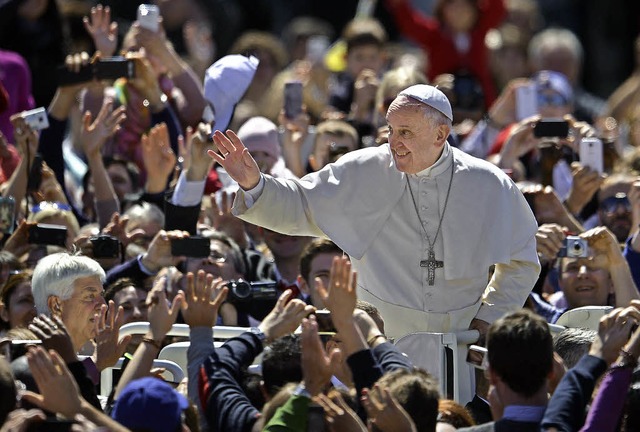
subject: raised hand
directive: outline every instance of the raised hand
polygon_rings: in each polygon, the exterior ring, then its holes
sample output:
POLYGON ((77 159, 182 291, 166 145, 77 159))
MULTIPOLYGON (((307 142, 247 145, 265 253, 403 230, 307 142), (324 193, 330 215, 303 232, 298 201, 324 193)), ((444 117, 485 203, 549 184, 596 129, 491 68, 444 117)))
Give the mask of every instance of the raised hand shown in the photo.
POLYGON ((383 432, 417 432, 416 426, 409 415, 393 396, 388 388, 376 385, 374 388, 375 393, 379 396, 379 401, 372 397, 371 393, 367 389, 363 390, 363 394, 361 400, 366 411, 370 423, 376 426, 376 430, 383 432))
POLYGON ((218 205, 215 193, 210 194, 210 202, 211 204, 206 213, 209 219, 209 223, 214 229, 225 233, 235 241, 243 250, 247 245, 247 239, 244 221, 233 215, 231 210, 235 197, 235 193, 220 191, 221 196, 220 205, 218 205))
POLYGON ((212 150, 208 150, 207 154, 211 157, 225 169, 232 179, 236 181, 243 190, 250 190, 259 184, 261 174, 258 166, 256 162, 242 142, 233 131, 227 130, 226 135, 219 131, 216 131, 213 136, 214 142, 217 146, 218 152, 212 150))
POLYGON ((43 347, 48 350, 55 350, 66 363, 77 361, 77 357, 73 345, 72 341, 62 320, 56 316, 50 318, 42 313, 32 321, 28 328, 42 341, 43 347))
POLYGON ((38 193, 38 197, 44 201, 55 202, 59 202, 68 204, 67 198, 63 191, 61 186, 56 177, 52 169, 44 162, 43 163, 41 173, 41 177, 42 179, 38 193))
POLYGON ((594 195, 599 189, 604 179, 598 172, 583 166, 577 162, 571 164, 572 177, 573 179, 570 192, 566 202, 568 209, 575 215, 579 214, 586 204, 590 202, 594 195))
POLYGON ((306 305, 302 300, 296 299, 288 300, 293 294, 291 290, 287 288, 280 296, 275 306, 259 325, 259 327, 266 337, 266 342, 269 343, 278 338, 291 333, 299 326, 302 320, 315 310, 314 306, 306 305))
POLYGON ((166 187, 168 177, 172 174, 175 168, 177 159, 175 154, 171 146, 168 129, 165 123, 160 123, 152 128, 148 134, 143 134, 141 138, 141 142, 143 162, 147 176, 146 191, 151 193, 164 191, 166 187))
POLYGON ((182 305, 184 301, 184 292, 180 291, 175 297, 170 308, 165 291, 166 277, 158 279, 149 293, 146 302, 149 308, 147 313, 150 326, 148 337, 158 342, 162 341, 171 328, 175 321, 182 305))
POLYGON ((518 123, 511 130, 500 153, 500 157, 499 166, 503 168, 511 168, 517 159, 536 148, 540 140, 534 137, 533 130, 535 124, 540 120, 540 116, 534 116, 523 120, 518 123))
POLYGON ((22 396, 25 400, 45 410, 63 415, 70 420, 80 411, 83 400, 76 382, 64 361, 54 350, 47 352, 42 347, 30 349, 27 354, 27 358, 30 370, 41 394, 26 391, 22 396))
POLYGON ((116 50, 118 33, 118 26, 117 22, 111 20, 111 15, 109 6, 104 7, 100 4, 91 8, 90 17, 84 16, 83 23, 86 30, 92 38, 97 51, 99 51, 103 56, 108 57, 113 56, 116 50))
POLYGON ((619 308, 615 309, 600 319, 598 332, 598 336, 592 344, 589 353, 604 360, 609 364, 613 363, 618 356, 620 349, 626 344, 629 339, 630 333, 633 326, 640 322, 640 310, 636 307, 640 304, 634 301, 631 306, 623 309, 619 308))
POLYGON ((118 307, 117 312, 114 301, 110 300, 108 306, 102 305, 100 313, 95 315, 96 337, 96 358, 95 362, 99 372, 116 364, 119 359, 123 354, 132 336, 128 335, 119 340, 119 332, 120 328, 124 323, 124 312, 122 306, 118 307))
POLYGON ((524 78, 522 78, 511 80, 496 100, 489 109, 489 117, 493 126, 499 129, 504 128, 513 123, 517 122, 516 115, 516 97, 517 89, 531 84, 531 80, 524 78))
POLYGON ((38 409, 33 409, 27 410, 21 409, 17 409, 10 412, 0 430, 0 432, 27 432, 34 427, 34 423, 43 422, 46 418, 44 412, 38 409))
POLYGON ((302 147, 307 136, 310 119, 305 106, 302 110, 295 118, 291 119, 287 118, 283 109, 278 116, 278 122, 280 127, 284 128, 282 147, 286 165, 297 177, 303 177, 306 173, 306 168, 302 162, 301 157, 302 147))
POLYGON ((329 432, 366 432, 367 429, 358 416, 347 404, 338 392, 333 391, 328 395, 320 394, 314 398, 314 401, 324 409, 325 413, 325 417, 329 427, 329 432))
POLYGON ((31 245, 29 243, 29 227, 37 225, 37 223, 25 220, 22 220, 16 229, 7 240, 3 248, 3 250, 13 253, 16 256, 21 256, 31 249, 31 245))
POLYGON ((334 257, 330 272, 329 284, 327 288, 319 277, 315 281, 316 290, 326 306, 331 311, 334 324, 338 327, 338 330, 347 323, 351 322, 357 299, 356 291, 357 287, 357 273, 351 270, 351 263, 347 257, 334 257))
POLYGON ((594 255, 593 262, 596 267, 602 268, 610 270, 614 267, 619 266, 628 266, 627 262, 621 252, 619 244, 614 234, 607 227, 596 227, 581 234, 581 237, 587 240, 590 248, 594 251, 594 255))
POLYGON ((30 167, 36 154, 38 149, 39 137, 37 131, 32 130, 21 116, 21 112, 11 116, 10 120, 14 129, 14 138, 15 144, 21 156, 25 160, 29 155, 28 165, 26 166, 30 167))
POLYGON ((192 327, 213 327, 217 320, 218 312, 228 293, 228 288, 222 286, 222 279, 218 278, 214 278, 211 274, 205 274, 204 270, 199 270, 197 274, 187 273, 187 286, 185 299, 186 307, 183 311, 183 316, 185 323, 192 327), (215 293, 215 298, 212 300, 215 293))
POLYGON ((564 228, 557 224, 544 224, 538 227, 536 234, 536 245, 537 251, 540 257, 548 261, 555 259, 562 246, 566 236, 564 230, 564 228))
POLYGON ((139 54, 128 54, 127 57, 133 59, 135 63, 136 77, 131 79, 128 81, 142 96, 146 98, 149 103, 149 108, 152 113, 157 113, 163 110, 165 105, 163 98, 163 93, 158 82, 158 78, 154 69, 147 58, 142 56, 139 54))
POLYGON ((113 102, 110 98, 105 98, 102 106, 94 122, 91 115, 88 111, 84 113, 80 138, 81 145, 88 159, 101 157, 101 151, 104 144, 109 138, 119 130, 121 124, 126 118, 125 109, 124 105, 114 110, 113 109, 113 102))
POLYGON ((164 230, 160 230, 152 240, 147 250, 143 255, 141 259, 142 264, 149 270, 153 272, 158 272, 164 267, 170 267, 178 264, 185 257, 174 257, 171 253, 171 239, 179 239, 188 236, 188 232, 176 230, 168 232, 164 230))
POLYGON ((332 365, 339 364, 341 359, 342 354, 340 350, 336 348, 331 353, 327 354, 318 335, 318 325, 313 315, 306 319, 302 319, 302 326, 301 345, 302 351, 301 358, 303 375, 303 379, 306 388, 312 397, 321 393, 330 382, 332 374, 332 365))
POLYGON ((146 232, 142 229, 136 229, 132 231, 127 231, 127 227, 129 220, 129 216, 122 216, 117 212, 112 215, 110 222, 103 228, 102 233, 116 237, 125 248, 131 243, 144 236, 146 232))
POLYGON ((364 69, 357 77, 354 84, 354 95, 353 99, 355 111, 353 108, 351 114, 358 119, 365 119, 372 113, 372 109, 374 105, 375 98, 380 82, 375 72, 370 69, 364 69))
POLYGON ((211 129, 210 125, 200 122, 196 131, 191 131, 187 136, 188 142, 187 147, 189 151, 189 162, 186 169, 187 180, 192 181, 202 181, 206 178, 214 162, 206 157, 208 150, 213 150, 213 144, 209 138, 211 134, 211 129))

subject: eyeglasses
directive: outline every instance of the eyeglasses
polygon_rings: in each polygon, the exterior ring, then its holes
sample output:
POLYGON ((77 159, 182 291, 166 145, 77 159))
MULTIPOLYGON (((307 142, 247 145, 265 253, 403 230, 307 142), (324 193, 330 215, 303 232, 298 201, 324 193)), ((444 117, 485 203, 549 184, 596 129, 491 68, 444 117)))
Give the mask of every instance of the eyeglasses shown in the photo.
POLYGON ((221 263, 225 263, 227 260, 227 256, 221 252, 219 251, 214 250, 212 251, 211 251, 209 256, 208 259, 210 262, 221 263))
POLYGON ((563 96, 559 94, 554 92, 548 93, 538 92, 537 96, 538 106, 548 106, 555 107, 567 105, 568 101, 563 96))
POLYGON ((54 210, 71 211, 71 207, 64 203, 56 202, 42 201, 31 208, 31 213, 37 213, 44 210, 54 210))
POLYGON ((613 213, 620 207, 618 206, 623 206, 626 211, 631 211, 631 204, 626 194, 624 193, 618 193, 614 196, 612 196, 605 199, 600 203, 600 209, 607 213, 613 213))

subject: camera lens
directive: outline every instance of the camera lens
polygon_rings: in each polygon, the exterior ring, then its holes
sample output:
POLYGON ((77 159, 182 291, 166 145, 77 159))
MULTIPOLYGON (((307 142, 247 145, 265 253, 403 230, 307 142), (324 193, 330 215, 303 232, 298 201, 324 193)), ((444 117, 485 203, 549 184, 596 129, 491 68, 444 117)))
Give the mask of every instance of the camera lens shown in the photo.
POLYGON ((236 298, 242 300, 250 298, 251 294, 251 288, 250 284, 241 280, 233 281, 228 284, 229 288, 233 293, 236 298))
POLYGON ((581 254, 583 250, 582 244, 578 242, 575 242, 573 245, 573 250, 575 254, 581 254))

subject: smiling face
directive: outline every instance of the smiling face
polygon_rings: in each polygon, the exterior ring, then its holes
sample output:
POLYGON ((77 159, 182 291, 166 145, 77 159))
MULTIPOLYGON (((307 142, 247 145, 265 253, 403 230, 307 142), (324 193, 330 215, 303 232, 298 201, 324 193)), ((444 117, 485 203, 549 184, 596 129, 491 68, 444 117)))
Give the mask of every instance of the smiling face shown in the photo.
MULTIPOLYGON (((96 336, 95 331, 95 322, 94 315, 99 313, 101 307, 105 302, 103 295, 103 286, 98 276, 89 276, 76 279, 73 284, 73 292, 70 298, 66 300, 59 301, 61 318, 67 328, 73 342, 75 349, 78 349, 88 341, 96 336)), ((56 312, 55 307, 52 311, 56 312)))
POLYGON ((449 128, 445 125, 435 125, 434 121, 426 118, 422 107, 417 103, 404 96, 399 96, 390 106, 387 116, 387 122, 389 126, 389 143, 398 170, 410 174, 415 174, 433 165, 439 158, 442 152, 444 144, 449 133, 449 128))
POLYGON ((592 261, 587 258, 562 258, 561 269, 560 286, 570 309, 585 306, 603 306, 607 305, 608 296, 612 291, 610 276, 608 271, 594 266, 592 261))

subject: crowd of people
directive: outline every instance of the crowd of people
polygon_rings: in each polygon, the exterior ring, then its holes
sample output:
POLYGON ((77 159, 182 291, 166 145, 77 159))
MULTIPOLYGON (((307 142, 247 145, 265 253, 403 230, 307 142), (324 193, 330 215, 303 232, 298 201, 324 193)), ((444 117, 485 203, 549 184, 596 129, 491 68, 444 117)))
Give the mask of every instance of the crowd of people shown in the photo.
POLYGON ((640 27, 618 41, 630 51, 601 61, 634 66, 626 80, 589 88, 584 76, 607 68, 592 66, 596 36, 577 32, 571 10, 540 0, 360 1, 343 23, 346 7, 329 22, 327 11, 304 1, 287 9, 282 1, 246 3, 196 0, 162 0, 138 9, 139 3, 56 0, 0 0, 0 432, 41 430, 228 431, 638 431, 640 425, 640 141, 640 27), (424 333, 472 333, 475 347, 454 352, 476 391, 472 400, 455 399, 435 367, 424 363, 424 333), (178 383, 154 364, 164 346, 187 340, 185 379, 178 383), (588 307, 603 315, 598 324, 573 327, 566 313, 588 307), (121 334, 122 325, 148 322, 144 335, 121 334), (221 326, 238 328, 239 335, 221 340, 215 329, 221 326), (273 15, 271 29, 252 25, 267 11, 273 15), (188 338, 169 335, 175 323, 188 325, 188 338), (117 369, 112 383, 101 383, 101 371, 117 369))

